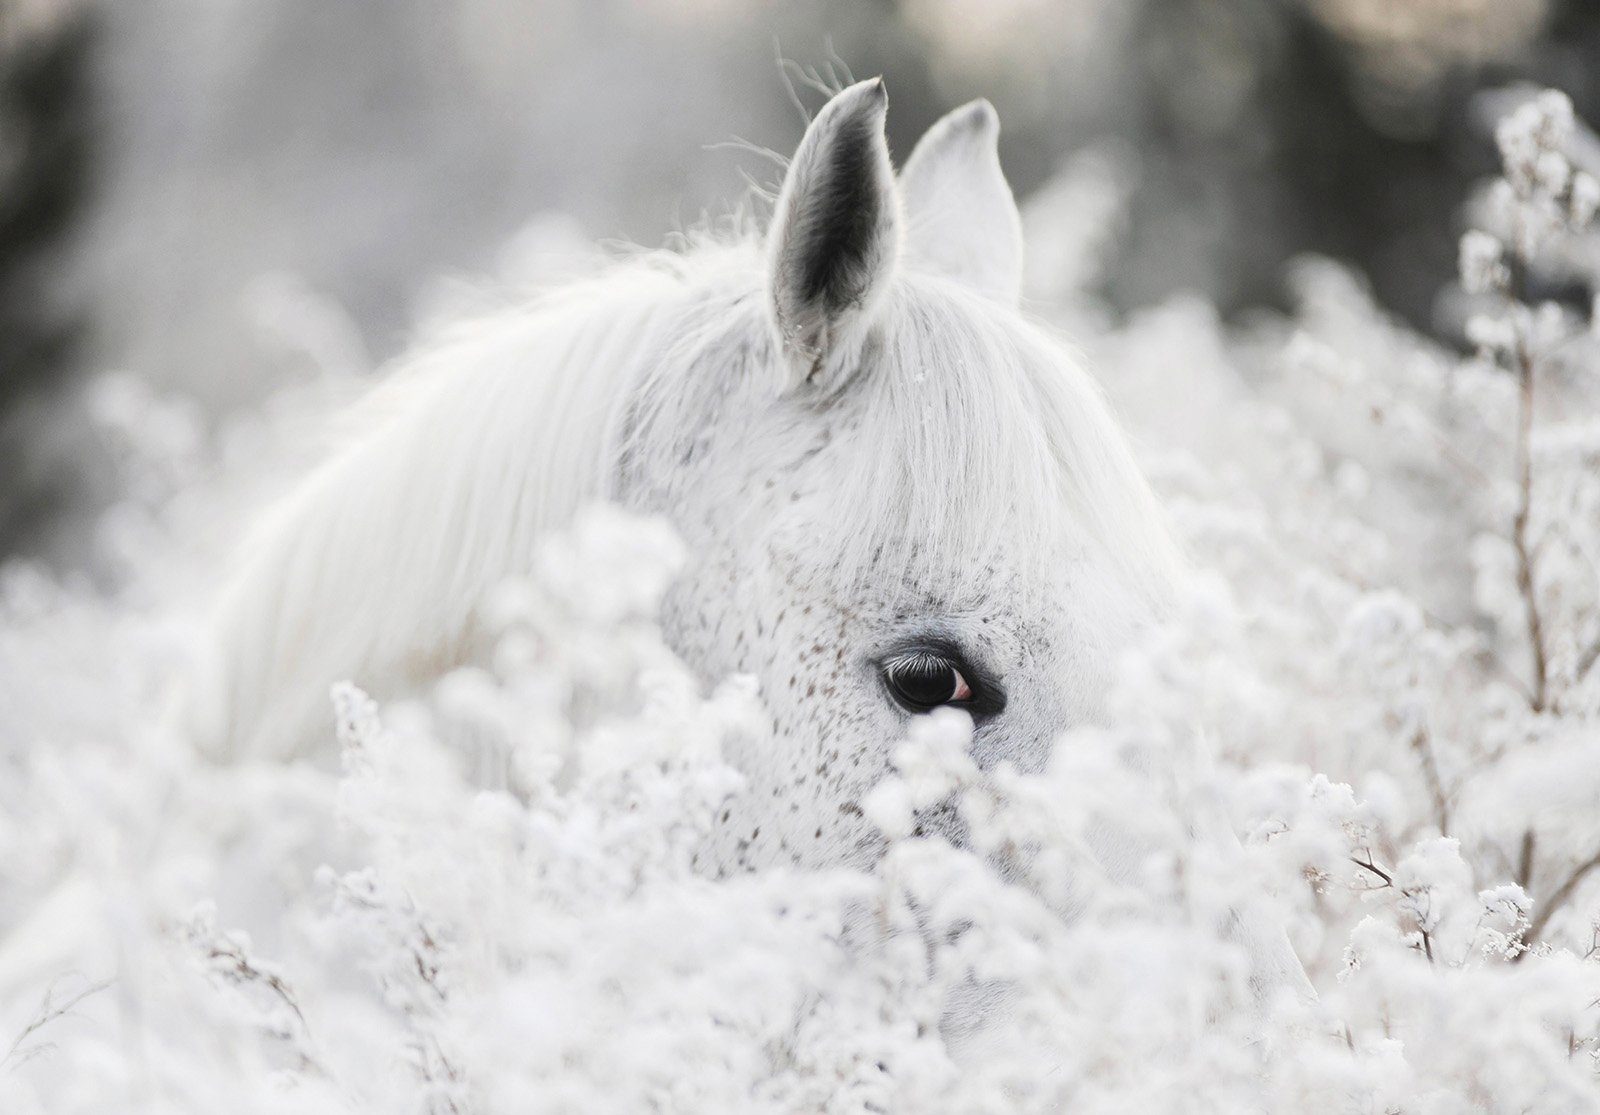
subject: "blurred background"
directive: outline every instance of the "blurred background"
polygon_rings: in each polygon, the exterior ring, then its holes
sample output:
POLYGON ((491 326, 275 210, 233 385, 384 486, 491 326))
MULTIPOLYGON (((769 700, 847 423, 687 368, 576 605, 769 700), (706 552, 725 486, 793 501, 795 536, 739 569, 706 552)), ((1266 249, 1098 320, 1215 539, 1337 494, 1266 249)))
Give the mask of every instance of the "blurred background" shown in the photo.
POLYGON ((717 217, 778 169, 747 145, 789 153, 804 127, 794 95, 813 110, 824 99, 806 77, 887 76, 891 146, 901 157, 939 114, 977 95, 993 100, 1003 120, 1002 160, 1024 201, 1085 152, 1127 191, 1119 244, 1093 291, 1112 318, 1194 291, 1235 322, 1285 305, 1287 261, 1309 251, 1347 260, 1367 275, 1382 306, 1423 330, 1444 329, 1434 300, 1454 272, 1460 203, 1494 162, 1481 91, 1527 81, 1566 89, 1581 116, 1600 118, 1600 5, 1590 0, 820 0, 661 0, 0 0, 0 557, 67 552, 95 500, 98 464, 78 411, 55 403, 92 374, 118 369, 195 399, 200 421, 216 421, 306 373, 369 376, 436 312, 451 275, 518 277, 527 260, 555 258, 597 238, 655 246, 674 231, 717 217))

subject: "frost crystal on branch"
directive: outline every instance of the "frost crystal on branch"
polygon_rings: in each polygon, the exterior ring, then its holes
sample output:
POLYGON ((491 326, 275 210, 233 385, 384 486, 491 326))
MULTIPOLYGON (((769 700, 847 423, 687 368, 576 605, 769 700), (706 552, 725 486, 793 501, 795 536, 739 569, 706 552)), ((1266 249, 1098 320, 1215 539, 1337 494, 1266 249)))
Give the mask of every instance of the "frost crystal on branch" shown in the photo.
POLYGON ((1463 288, 1470 294, 1485 294, 1501 290, 1508 280, 1509 274, 1502 260, 1504 248, 1497 238, 1483 230, 1472 229, 1463 234, 1460 243, 1459 270, 1463 288))

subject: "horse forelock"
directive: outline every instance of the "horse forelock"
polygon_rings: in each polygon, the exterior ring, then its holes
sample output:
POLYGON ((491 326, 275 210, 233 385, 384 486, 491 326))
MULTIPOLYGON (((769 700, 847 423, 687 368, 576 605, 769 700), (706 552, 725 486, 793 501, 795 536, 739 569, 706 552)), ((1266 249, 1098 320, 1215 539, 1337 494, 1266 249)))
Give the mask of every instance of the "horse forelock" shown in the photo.
MULTIPOLYGON (((997 566, 1023 575, 1027 568, 1077 558, 1094 559, 1143 601, 1159 604, 1168 598, 1181 566, 1158 506, 1100 389, 1067 344, 1021 312, 944 277, 903 271, 885 300, 857 370, 837 395, 798 395, 789 401, 798 419, 774 440, 796 442, 748 448, 771 456, 774 471, 811 457, 818 431, 841 466, 828 475, 833 486, 785 510, 804 560, 823 557, 834 565, 832 581, 850 586, 869 581, 960 586, 963 581, 993 580, 997 566)), ((659 487, 717 416, 731 406, 767 406, 778 389, 768 366, 778 358, 762 308, 754 250, 724 243, 675 258, 685 293, 669 333, 631 398, 617 401, 644 424, 629 420, 618 450, 639 484, 659 487)))

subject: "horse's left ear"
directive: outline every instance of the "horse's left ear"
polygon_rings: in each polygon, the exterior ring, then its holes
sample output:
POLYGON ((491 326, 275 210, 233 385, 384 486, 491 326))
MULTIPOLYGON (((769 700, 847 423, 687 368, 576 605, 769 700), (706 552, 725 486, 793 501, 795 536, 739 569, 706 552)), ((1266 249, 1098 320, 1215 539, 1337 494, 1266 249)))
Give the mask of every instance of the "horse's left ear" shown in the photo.
POLYGON ((916 146, 901 173, 900 184, 908 224, 906 250, 908 265, 965 282, 1008 304, 1015 305, 1020 297, 1023 248, 1020 217, 1013 195, 1001 169, 998 154, 999 120, 989 101, 979 99, 949 113, 933 125, 916 146))
POLYGON ((899 201, 884 131, 887 97, 880 78, 854 84, 837 94, 811 123, 791 163, 776 205, 768 246, 768 299, 788 372, 786 388, 812 383, 826 392, 843 382, 855 368, 877 305, 892 276, 899 250, 899 201))

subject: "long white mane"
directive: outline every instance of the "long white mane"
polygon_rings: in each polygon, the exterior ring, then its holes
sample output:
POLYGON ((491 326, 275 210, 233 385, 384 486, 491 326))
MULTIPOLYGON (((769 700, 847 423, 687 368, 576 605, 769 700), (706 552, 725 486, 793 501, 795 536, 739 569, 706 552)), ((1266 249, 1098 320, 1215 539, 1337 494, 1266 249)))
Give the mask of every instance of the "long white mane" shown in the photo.
MULTIPOLYGON (((525 572, 539 535, 566 522, 581 503, 596 499, 649 500, 695 448, 710 413, 767 390, 757 379, 778 356, 765 302, 766 267, 760 238, 744 234, 619 261, 597 277, 461 325, 399 366, 360 408, 343 445, 266 518, 242 546, 243 562, 219 608, 225 644, 190 713, 195 738, 226 753, 279 753, 300 746, 327 723, 327 686, 346 677, 380 691, 426 679, 470 654, 479 604, 501 580, 525 572)), ((857 375, 848 397, 821 404, 849 408, 838 426, 860 461, 817 530, 817 554, 843 580, 986 577, 984 554, 1002 547, 1023 560, 1057 560, 1061 538, 1098 550, 1129 591, 1150 601, 1162 598, 1178 566, 1154 502, 1097 387, 1058 340, 1013 308, 966 284, 908 266, 882 300, 873 337, 857 357, 882 373, 857 375)), ((780 437, 762 448, 778 464, 796 449, 780 437)), ((728 492, 727 515, 738 517, 740 493, 728 492)))

